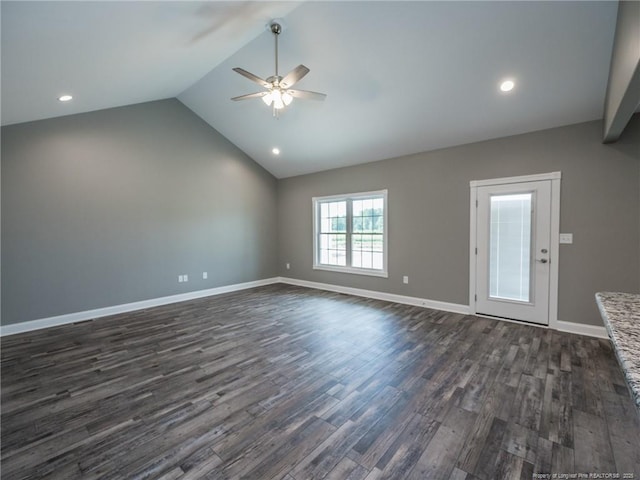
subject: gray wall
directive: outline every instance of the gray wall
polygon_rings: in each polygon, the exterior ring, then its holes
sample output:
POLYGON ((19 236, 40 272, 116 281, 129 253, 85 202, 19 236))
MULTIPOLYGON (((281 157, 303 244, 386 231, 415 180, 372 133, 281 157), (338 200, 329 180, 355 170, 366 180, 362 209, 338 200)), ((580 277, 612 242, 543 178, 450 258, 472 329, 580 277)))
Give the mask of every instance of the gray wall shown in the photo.
POLYGON ((167 100, 10 126, 2 128, 2 325, 270 277, 276 275, 276 180, 242 152, 176 100, 167 100), (178 274, 189 274, 189 283, 177 283, 178 274), (203 270, 209 273, 208 281, 201 278, 203 270))
POLYGON ((618 11, 616 29, 610 67, 604 110, 604 141, 609 142, 616 141, 636 109, 640 100, 640 2, 636 0, 623 0, 618 3, 618 11))
POLYGON ((601 325, 592 294, 600 290, 639 291, 640 279, 640 115, 635 115, 617 144, 601 145, 602 122, 586 123, 277 181, 175 99, 2 127, 2 325, 275 276, 285 276, 463 304, 468 304, 469 180, 562 171, 561 231, 574 233, 574 244, 560 246, 559 320, 601 325), (312 270, 311 196, 389 189, 389 279, 366 277, 312 270), (177 284, 177 274, 189 274, 190 282, 177 284), (409 286, 400 282, 403 275, 410 276, 409 286), (209 272, 209 280, 202 280, 202 271, 209 272))
POLYGON ((602 323, 595 304, 594 293, 602 290, 639 291, 640 242, 639 229, 640 207, 638 188, 640 176, 640 117, 636 115, 617 144, 607 145, 601 143, 602 122, 591 122, 456 147, 373 163, 280 180, 278 188, 279 238, 279 266, 281 275, 301 279, 418 297, 467 305, 469 268, 469 181, 474 180, 561 171, 561 232, 574 234, 574 244, 560 246, 559 284, 559 320, 598 325, 602 323), (312 197, 317 196, 374 190, 388 188, 389 228, 389 279, 312 270, 312 197), (402 284, 402 275, 409 275, 410 284, 402 284), (291 263, 291 270, 285 270, 285 262, 291 263))

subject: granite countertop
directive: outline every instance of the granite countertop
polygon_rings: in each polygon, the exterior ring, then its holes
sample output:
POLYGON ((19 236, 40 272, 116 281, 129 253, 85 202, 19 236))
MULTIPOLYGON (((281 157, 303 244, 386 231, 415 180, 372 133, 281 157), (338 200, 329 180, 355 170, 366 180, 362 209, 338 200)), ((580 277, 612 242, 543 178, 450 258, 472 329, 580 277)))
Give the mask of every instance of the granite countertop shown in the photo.
POLYGON ((596 300, 623 371, 633 395, 636 404, 640 409, 640 294, 609 292, 596 293, 596 300))

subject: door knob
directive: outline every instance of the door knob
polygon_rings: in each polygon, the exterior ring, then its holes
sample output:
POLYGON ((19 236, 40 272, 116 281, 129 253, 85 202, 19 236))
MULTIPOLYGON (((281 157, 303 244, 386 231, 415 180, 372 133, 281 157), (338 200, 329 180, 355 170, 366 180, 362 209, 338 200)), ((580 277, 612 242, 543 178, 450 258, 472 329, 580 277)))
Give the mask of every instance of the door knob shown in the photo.
POLYGON ((537 261, 544 264, 548 263, 548 260, 544 258, 540 259, 537 260, 537 261))

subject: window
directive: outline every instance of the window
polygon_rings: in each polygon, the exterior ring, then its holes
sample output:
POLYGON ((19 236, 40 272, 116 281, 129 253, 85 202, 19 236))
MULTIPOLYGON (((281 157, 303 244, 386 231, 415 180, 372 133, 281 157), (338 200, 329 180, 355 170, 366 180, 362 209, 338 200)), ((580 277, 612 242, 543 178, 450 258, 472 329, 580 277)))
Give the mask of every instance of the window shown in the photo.
POLYGON ((314 269, 319 269, 387 277, 387 190, 382 191, 325 197, 317 197, 313 199, 314 219, 314 269))

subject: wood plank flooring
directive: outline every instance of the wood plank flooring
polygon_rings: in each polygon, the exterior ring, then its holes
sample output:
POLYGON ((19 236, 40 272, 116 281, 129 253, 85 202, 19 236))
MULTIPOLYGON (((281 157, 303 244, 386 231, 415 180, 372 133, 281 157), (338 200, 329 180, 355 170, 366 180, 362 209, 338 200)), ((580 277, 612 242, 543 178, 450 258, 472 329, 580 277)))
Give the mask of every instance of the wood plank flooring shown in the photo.
POLYGON ((277 479, 290 480, 327 479, 352 480, 397 479, 531 479, 534 473, 632 473, 640 479, 640 423, 609 342, 528 326, 283 285, 265 287, 2 338, 1 367, 1 474, 3 479, 277 479))

